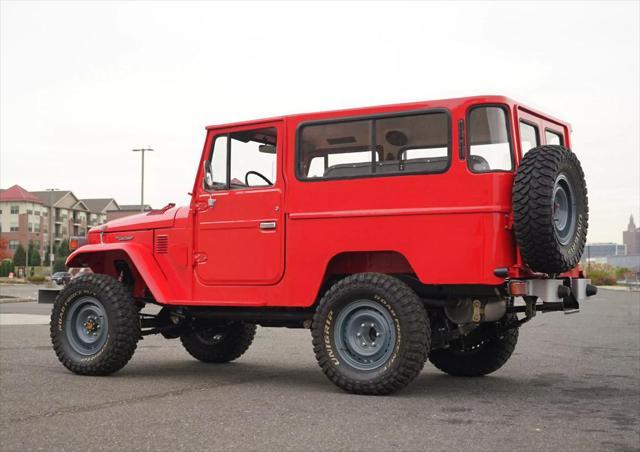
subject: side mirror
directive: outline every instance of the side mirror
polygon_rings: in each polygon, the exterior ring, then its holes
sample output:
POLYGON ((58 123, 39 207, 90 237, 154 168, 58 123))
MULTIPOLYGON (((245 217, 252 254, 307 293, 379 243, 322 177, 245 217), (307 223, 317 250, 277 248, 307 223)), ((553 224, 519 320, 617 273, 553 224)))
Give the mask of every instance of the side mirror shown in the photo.
POLYGON ((211 162, 208 160, 206 160, 204 166, 204 180, 205 188, 210 189, 213 187, 213 177, 212 173, 211 162))
POLYGON ((259 145, 259 152, 269 154, 276 154, 276 146, 271 144, 261 144, 263 145, 259 145))

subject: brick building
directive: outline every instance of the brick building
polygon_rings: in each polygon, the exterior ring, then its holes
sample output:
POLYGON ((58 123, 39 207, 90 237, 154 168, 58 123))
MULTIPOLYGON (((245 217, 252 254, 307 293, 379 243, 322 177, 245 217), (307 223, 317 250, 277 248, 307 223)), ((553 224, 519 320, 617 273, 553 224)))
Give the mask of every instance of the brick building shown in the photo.
POLYGON ((48 241, 48 219, 49 211, 40 198, 17 185, 8 188, 0 191, 0 236, 7 241, 9 250, 13 253, 20 243, 26 248, 31 240, 43 258, 48 241))
POLYGON ((17 184, 7 189, 0 189, 0 232, 2 239, 6 240, 11 255, 20 243, 26 249, 31 240, 43 260, 49 245, 49 229, 56 245, 72 236, 85 236, 91 227, 103 224, 110 220, 109 216, 116 218, 139 213, 139 206, 127 206, 120 212, 121 208, 113 198, 80 199, 70 190, 39 191, 29 192, 17 184))

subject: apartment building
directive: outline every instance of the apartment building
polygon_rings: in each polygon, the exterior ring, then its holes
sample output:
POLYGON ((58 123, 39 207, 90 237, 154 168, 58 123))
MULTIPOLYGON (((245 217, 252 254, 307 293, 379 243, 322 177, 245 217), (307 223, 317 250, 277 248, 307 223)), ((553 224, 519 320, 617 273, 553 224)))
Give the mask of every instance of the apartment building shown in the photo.
POLYGON ((18 185, 15 185, 5 190, 0 190, 0 236, 8 242, 8 247, 13 252, 21 242, 25 249, 31 240, 43 258, 48 240, 48 220, 49 210, 44 204, 41 199, 18 185))
POLYGON ((5 190, 0 189, 0 233, 3 239, 7 240, 9 249, 14 252, 20 242, 26 248, 31 240, 44 258, 49 242, 49 229, 56 245, 72 236, 84 236, 91 227, 105 223, 107 219, 107 212, 117 211, 121 208, 113 198, 83 199, 78 198, 73 192, 68 190, 38 191, 29 192, 17 184, 5 190))

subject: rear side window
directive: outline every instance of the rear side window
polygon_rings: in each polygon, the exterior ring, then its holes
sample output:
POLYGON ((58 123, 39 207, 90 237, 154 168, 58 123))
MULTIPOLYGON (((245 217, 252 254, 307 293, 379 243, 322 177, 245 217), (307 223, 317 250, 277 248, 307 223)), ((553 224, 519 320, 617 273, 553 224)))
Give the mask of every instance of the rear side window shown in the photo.
POLYGON ((560 133, 552 131, 547 129, 545 132, 546 144, 555 145, 564 145, 564 142, 563 137, 560 133))
POLYGON ((528 151, 540 145, 538 128, 531 124, 521 121, 520 124, 520 136, 521 150, 523 155, 528 151))
POLYGON ((469 149, 468 166, 471 171, 478 173, 500 171, 511 171, 513 167, 511 144, 506 111, 503 107, 492 106, 475 107, 470 111, 468 121, 468 133, 469 149))
POLYGON ((297 169, 298 177, 305 180, 332 179, 425 173, 437 173, 445 171, 449 165, 449 118, 447 113, 439 111, 393 116, 376 117, 362 120, 347 120, 305 125, 300 128, 298 138, 298 156, 297 169))

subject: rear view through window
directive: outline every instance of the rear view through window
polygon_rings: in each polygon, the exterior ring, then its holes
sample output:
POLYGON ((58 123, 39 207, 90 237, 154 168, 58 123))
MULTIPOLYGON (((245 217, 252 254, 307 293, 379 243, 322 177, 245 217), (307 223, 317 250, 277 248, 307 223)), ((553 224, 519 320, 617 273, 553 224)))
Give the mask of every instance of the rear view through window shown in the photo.
POLYGON ((300 179, 331 179, 424 173, 437 173, 445 171, 449 165, 449 119, 447 113, 439 111, 416 114, 380 117, 364 120, 348 120, 303 126, 299 134, 299 143, 297 168, 300 179))
POLYGON ((470 112, 468 120, 469 140, 469 148, 468 167, 474 172, 511 171, 513 167, 510 139, 507 122, 507 116, 505 111, 502 107, 492 106, 474 107, 470 112))

